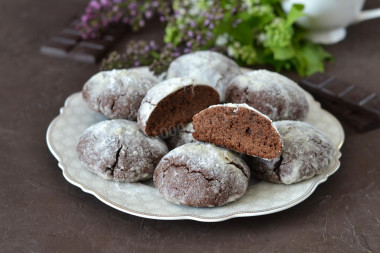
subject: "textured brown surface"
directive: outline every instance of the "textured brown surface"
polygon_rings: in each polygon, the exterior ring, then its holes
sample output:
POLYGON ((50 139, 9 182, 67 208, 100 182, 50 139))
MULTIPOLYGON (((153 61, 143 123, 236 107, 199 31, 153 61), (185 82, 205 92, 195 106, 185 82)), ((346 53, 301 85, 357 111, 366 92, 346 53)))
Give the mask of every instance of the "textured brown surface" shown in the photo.
POLYGON ((241 75, 234 78, 226 90, 226 102, 233 103, 245 103, 266 115, 273 121, 284 120, 301 120, 305 119, 309 111, 309 106, 305 95, 294 82, 283 76, 278 74, 278 73, 265 70, 255 70, 241 75))
MULTIPOLYGON (((5 0, 0 2, 0 133, 0 252, 71 252, 75 251, 112 252, 176 252, 194 251, 245 252, 380 252, 380 222, 379 217, 380 199, 380 150, 379 141, 380 129, 362 134, 343 124, 346 134, 346 140, 342 149, 341 168, 315 191, 308 199, 293 208, 274 214, 260 217, 238 218, 218 223, 203 223, 192 221, 157 221, 131 216, 107 206, 94 197, 67 182, 45 143, 45 135, 49 122, 57 115, 67 96, 82 89, 84 82, 97 71, 96 65, 88 65, 44 56, 39 53, 39 47, 74 14, 85 8, 86 0, 48 1, 5 0)), ((340 79, 349 81, 380 94, 380 49, 380 19, 355 25, 349 28, 346 41, 326 48, 335 56, 335 62, 327 63, 327 71, 340 79)), ((156 21, 146 29, 128 38, 159 38, 163 33, 156 21)), ((380 0, 369 0, 366 7, 380 7, 380 0)), ((290 74, 291 79, 299 80, 296 74, 290 74)))
POLYGON ((206 85, 198 85, 186 86, 160 100, 149 116, 146 122, 138 124, 145 124, 144 132, 149 136, 170 136, 177 128, 182 127, 188 123, 191 122, 192 118, 195 114, 211 105, 217 104, 219 101, 219 93, 213 88, 206 85))
POLYGON ((101 71, 90 78, 83 86, 82 93, 83 100, 86 102, 90 109, 101 113, 110 119, 128 119, 133 121, 137 121, 137 115, 141 102, 149 89, 156 85, 158 81, 152 74, 148 73, 143 69, 128 70, 122 69, 120 70, 101 71))
POLYGON ((331 167, 331 164, 334 164, 334 149, 328 138, 316 129, 305 122, 297 121, 277 121, 273 123, 280 133, 283 144, 281 155, 277 158, 270 161, 258 158, 252 158, 251 169, 253 175, 257 178, 263 179, 270 182, 290 184, 302 181, 323 173, 331 167))
POLYGON ((270 119, 251 107, 243 107, 247 105, 231 104, 227 104, 223 106, 213 106, 200 112, 193 117, 193 124, 194 130, 193 135, 194 139, 215 144, 241 153, 253 156, 270 159, 276 158, 280 155, 282 148, 282 144, 280 135, 270 119))
POLYGON ((86 129, 80 137, 76 149, 78 157, 81 162, 83 167, 103 178, 123 182, 133 182, 151 179, 155 168, 161 159, 168 151, 166 144, 160 139, 149 138, 140 131, 136 122, 120 119, 110 120, 102 121, 86 129))
POLYGON ((153 179, 155 186, 163 198, 173 203, 187 206, 198 207, 211 207, 220 206, 236 200, 243 196, 247 189, 250 176, 249 167, 237 154, 215 146, 210 144, 198 143, 193 143, 184 145, 173 150, 163 157, 155 169, 153 179))

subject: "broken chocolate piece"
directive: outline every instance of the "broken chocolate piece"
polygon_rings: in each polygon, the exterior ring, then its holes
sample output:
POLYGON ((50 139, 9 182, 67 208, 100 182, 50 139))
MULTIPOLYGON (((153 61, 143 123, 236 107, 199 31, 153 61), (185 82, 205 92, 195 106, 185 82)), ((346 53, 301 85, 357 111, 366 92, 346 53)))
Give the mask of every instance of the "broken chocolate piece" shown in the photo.
POLYGON ((330 110, 341 117, 360 131, 368 131, 380 126, 380 100, 376 93, 363 89, 354 85, 335 78, 327 74, 317 73, 301 81, 300 84, 303 88, 312 93, 317 100, 321 101, 323 106, 330 110))
POLYGON ((83 40, 78 30, 75 29, 76 25, 81 21, 78 19, 73 19, 68 25, 52 37, 45 45, 41 46, 40 51, 43 54, 56 57, 65 58, 88 63, 95 63, 100 60, 125 33, 127 26, 122 24, 110 27, 106 33, 101 38, 95 39, 83 40))
POLYGON ((380 121, 374 118, 369 115, 364 114, 360 112, 351 110, 346 107, 339 105, 335 103, 322 98, 318 99, 318 97, 314 97, 318 100, 322 102, 323 107, 334 114, 335 114, 340 118, 358 130, 362 132, 370 131, 371 130, 380 127, 380 121))
POLYGON ((362 112, 362 113, 371 115, 378 120, 380 120, 380 106, 379 97, 374 93, 335 78, 329 75, 321 73, 317 73, 300 82, 300 85, 305 89, 313 94, 343 106, 346 106, 355 111, 362 112))

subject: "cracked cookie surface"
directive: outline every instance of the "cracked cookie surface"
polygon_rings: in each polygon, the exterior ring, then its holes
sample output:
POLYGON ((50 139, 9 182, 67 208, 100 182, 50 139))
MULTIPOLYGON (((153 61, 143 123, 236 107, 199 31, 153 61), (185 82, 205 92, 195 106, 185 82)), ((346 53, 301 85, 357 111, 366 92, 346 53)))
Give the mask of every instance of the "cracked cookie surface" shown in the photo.
POLYGON ((202 83, 209 85, 217 90, 220 96, 220 101, 224 102, 225 96, 225 91, 228 84, 233 78, 241 73, 239 66, 232 60, 222 54, 211 51, 197 51, 197 52, 186 54, 175 59, 169 66, 167 74, 167 78, 182 77, 190 77, 202 83))
POLYGON ((197 142, 192 135, 193 131, 194 133, 193 124, 191 123, 189 123, 180 129, 178 131, 175 135, 169 137, 165 140, 167 144, 169 149, 173 149, 180 146, 184 145, 184 144, 197 142))
POLYGON ((166 145, 161 139, 148 137, 141 132, 136 122, 119 119, 117 120, 108 120, 100 122, 86 129, 80 138, 77 147, 77 152, 80 160, 85 168, 95 173, 104 178, 122 182, 133 182, 152 178, 154 169, 160 160, 168 151, 166 145))
POLYGON ((199 143, 190 143, 181 146, 171 151, 165 155, 157 166, 154 175, 154 182, 156 187, 162 196, 167 200, 173 203, 187 206, 200 207, 210 207, 223 205, 236 200, 244 195, 247 189, 250 176, 250 172, 248 166, 238 154, 211 144, 199 143))
POLYGON ((333 159, 335 152, 330 140, 321 132, 312 126, 304 122, 296 121, 278 121, 274 123, 280 133, 283 144, 283 149, 281 155, 275 159, 271 160, 267 160, 256 158, 252 158, 251 168, 252 174, 257 178, 272 182, 279 183, 290 184, 302 181, 323 173, 329 169, 331 160, 333 159))
POLYGON ((267 116, 274 121, 281 120, 301 120, 305 119, 309 111, 309 107, 306 96, 300 87, 294 82, 286 77, 274 72, 263 70, 256 70, 235 77, 228 86, 226 93, 226 101, 233 103, 245 103, 251 106, 267 116))
POLYGON ((127 69, 103 71, 96 74, 87 81, 84 86, 82 92, 83 99, 84 99, 92 110, 103 113, 107 117, 111 119, 123 119, 136 120, 138 110, 142 101, 148 90, 158 82, 156 78, 145 69, 127 69))

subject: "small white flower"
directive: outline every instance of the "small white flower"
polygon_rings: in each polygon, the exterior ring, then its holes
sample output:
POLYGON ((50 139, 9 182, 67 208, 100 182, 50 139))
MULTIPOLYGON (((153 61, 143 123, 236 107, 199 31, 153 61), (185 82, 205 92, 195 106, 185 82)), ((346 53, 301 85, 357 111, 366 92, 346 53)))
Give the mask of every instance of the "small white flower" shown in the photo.
POLYGON ((236 52, 234 48, 232 46, 228 46, 227 51, 227 52, 230 57, 234 57, 236 52))
POLYGON ((238 41, 234 42, 234 46, 235 48, 239 48, 241 46, 240 42, 236 42, 238 41))
POLYGON ((193 7, 189 10, 189 14, 193 16, 199 15, 200 14, 200 10, 196 7, 195 6, 193 7))
POLYGON ((186 12, 187 11, 183 8, 182 8, 178 9, 178 11, 179 15, 183 16, 186 12))
POLYGON ((264 42, 266 39, 266 34, 264 33, 260 33, 257 38, 258 38, 259 43, 260 42, 264 42))
POLYGON ((272 24, 280 24, 281 22, 281 18, 277 17, 272 21, 272 24))
POLYGON ((223 33, 225 34, 220 35, 217 37, 215 42, 217 46, 222 46, 227 44, 229 39, 229 37, 227 33, 223 33))

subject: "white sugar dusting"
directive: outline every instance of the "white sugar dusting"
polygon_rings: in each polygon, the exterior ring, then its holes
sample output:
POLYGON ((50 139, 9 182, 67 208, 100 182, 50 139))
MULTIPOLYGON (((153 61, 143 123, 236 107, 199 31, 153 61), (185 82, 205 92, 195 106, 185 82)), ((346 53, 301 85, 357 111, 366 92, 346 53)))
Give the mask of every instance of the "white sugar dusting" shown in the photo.
POLYGON ((238 112, 239 111, 239 107, 244 108, 245 108, 254 112, 264 117, 272 123, 272 121, 268 116, 264 114, 252 107, 244 103, 240 104, 230 103, 226 103, 224 104, 213 105, 208 108, 219 107, 230 107, 235 108, 234 112, 238 112))
POLYGON ((255 70, 235 77, 231 82, 229 88, 237 87, 242 92, 242 96, 249 100, 250 100, 250 94, 257 94, 258 98, 256 97, 249 102, 253 105, 259 106, 263 112, 267 114, 272 120, 289 119, 293 119, 295 112, 300 108, 304 108, 305 112, 301 115, 301 119, 305 118, 309 109, 306 97, 302 89, 293 81, 284 76, 277 73, 265 70, 255 70))
POLYGON ((152 157, 161 157, 168 152, 166 144, 159 138, 153 138, 145 136, 140 130, 136 122, 120 119, 116 120, 108 120, 100 122, 86 129, 79 139, 78 150, 82 163, 90 170, 104 177, 105 176, 109 179, 113 179, 109 172, 105 168, 113 168, 114 171, 119 170, 124 178, 116 180, 129 182, 141 179, 146 179, 145 174, 151 177, 155 166, 152 162, 152 157), (150 173, 146 174, 147 170, 150 170, 150 173), (118 154, 119 151, 119 158, 117 158, 118 154))
POLYGON ((198 142, 193 138, 192 133, 194 132, 193 125, 192 123, 187 123, 183 128, 179 129, 177 133, 174 136, 170 137, 168 141, 169 141, 171 147, 174 148, 184 145, 184 144, 198 142))
MULTIPOLYGON (((225 203, 233 201, 241 197, 247 188, 250 175, 249 168, 244 161, 238 154, 223 148, 211 144, 198 142, 196 143, 189 143, 181 146, 171 151, 163 157, 160 163, 167 160, 180 164, 185 164, 189 171, 189 173, 198 172, 202 174, 206 179, 213 180, 208 189, 213 190, 214 194, 219 194, 220 191, 228 190, 231 193, 225 203)), ((170 201, 177 204, 185 204, 187 196, 184 195, 180 196, 167 185, 157 185, 160 192, 170 201)), ((199 192, 195 198, 201 198, 206 194, 196 185, 191 185, 192 191, 197 188, 199 192)), ((178 180, 187 180, 182 178, 178 178, 178 180)), ((156 180, 154 181, 166 182, 162 180, 156 180)), ((160 164, 156 167, 159 168, 160 164)))
POLYGON ((200 82, 210 85, 218 91, 222 102, 225 100, 225 90, 230 81, 236 76, 241 74, 241 70, 235 62, 227 57, 219 53, 210 51, 200 51, 184 55, 176 59, 170 64, 167 75, 167 78, 180 77, 190 77, 195 79, 200 82))
POLYGON ((117 98, 117 101, 112 101, 118 103, 118 107, 125 107, 126 112, 122 116, 125 118, 135 119, 136 117, 138 108, 134 108, 135 104, 139 105, 141 100, 150 88, 157 84, 158 80, 154 75, 144 69, 138 68, 134 69, 122 69, 99 72, 90 78, 85 84, 83 89, 86 93, 88 105, 94 110, 101 112, 109 118, 117 118, 121 116, 114 114, 110 105, 106 107, 103 103, 108 100, 117 98))
POLYGON ((329 168, 329 164, 335 152, 330 140, 321 132, 312 126, 306 123, 298 121, 279 121, 274 123, 279 130, 283 141, 282 164, 281 162, 279 173, 281 180, 284 184, 289 184, 301 181, 322 173, 329 168))
POLYGON ((212 175, 216 175, 221 178, 224 178, 228 174, 231 169, 235 171, 241 172, 241 168, 243 168, 243 174, 249 175, 249 169, 241 157, 236 153, 224 148, 216 146, 212 144, 208 143, 197 142, 195 143, 189 143, 181 146, 169 152, 164 158, 178 157, 182 156, 189 157, 192 163, 196 164, 198 169, 202 168, 208 170, 212 175), (240 168, 237 167, 233 164, 238 164, 240 168))

